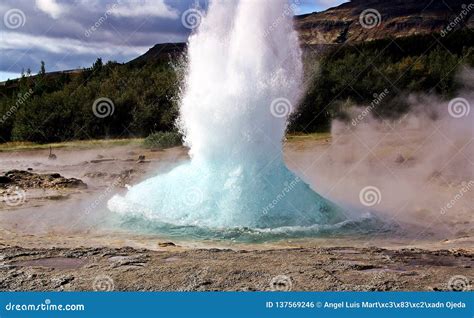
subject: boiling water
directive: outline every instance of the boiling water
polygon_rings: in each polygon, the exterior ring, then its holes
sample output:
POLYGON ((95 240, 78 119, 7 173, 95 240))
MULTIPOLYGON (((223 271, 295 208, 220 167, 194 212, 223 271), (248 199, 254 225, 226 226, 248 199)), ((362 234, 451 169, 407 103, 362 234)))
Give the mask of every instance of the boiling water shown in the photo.
POLYGON ((248 233, 282 233, 290 229, 297 232, 315 232, 346 226, 349 221, 338 207, 313 191, 304 181, 287 169, 283 160, 282 145, 288 117, 297 103, 302 90, 302 62, 297 36, 292 24, 292 11, 285 1, 275 0, 261 1, 213 1, 197 32, 189 38, 187 72, 181 102, 178 126, 185 137, 185 143, 190 149, 190 161, 165 174, 158 175, 132 187, 125 196, 115 196, 108 203, 109 209, 120 214, 125 223, 136 228, 147 228, 162 232, 205 233, 230 233, 238 236, 242 229, 248 233))

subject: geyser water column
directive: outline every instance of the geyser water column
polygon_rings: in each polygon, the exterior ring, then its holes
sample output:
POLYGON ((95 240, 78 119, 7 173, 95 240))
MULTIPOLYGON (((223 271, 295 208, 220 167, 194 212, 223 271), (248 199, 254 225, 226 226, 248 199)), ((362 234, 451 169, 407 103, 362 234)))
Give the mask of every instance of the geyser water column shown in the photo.
POLYGON ((285 0, 243 0, 239 1, 213 1, 197 32, 190 37, 188 49, 188 68, 181 101, 178 126, 184 136, 185 143, 190 149, 191 162, 178 166, 166 174, 158 175, 132 187, 125 196, 115 196, 108 203, 109 209, 128 217, 132 216, 174 225, 194 226, 218 229, 241 227, 264 229, 292 226, 307 226, 335 224, 344 220, 344 216, 336 206, 316 193, 298 177, 287 169, 283 160, 282 145, 288 116, 298 101, 302 87, 302 69, 301 54, 296 33, 293 29, 292 10, 285 0))

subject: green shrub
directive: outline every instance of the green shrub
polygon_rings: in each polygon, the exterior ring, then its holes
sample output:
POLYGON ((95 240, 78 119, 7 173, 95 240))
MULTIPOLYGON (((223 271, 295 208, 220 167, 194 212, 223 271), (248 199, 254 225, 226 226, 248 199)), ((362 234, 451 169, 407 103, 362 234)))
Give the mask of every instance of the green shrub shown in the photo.
MULTIPOLYGON (((154 135, 156 131, 173 131, 179 110, 180 85, 184 71, 174 67, 175 57, 169 56, 171 60, 158 58, 141 59, 137 62, 122 64, 110 62, 104 65, 100 58, 90 67, 79 72, 58 74, 49 73, 39 76, 28 74, 17 80, 8 81, 0 86, 0 143, 11 141, 53 142, 88 139, 140 137, 150 136, 147 143, 150 147, 170 147, 181 143, 181 137, 170 137, 177 133, 161 138, 162 134, 154 135), (109 98, 114 103, 114 112, 105 118, 94 116, 93 107, 94 101, 101 97, 109 98), (33 93, 19 107, 15 107, 20 97, 31 89, 33 93)), ((474 67, 474 30, 466 29, 452 32, 444 37, 435 34, 417 35, 402 38, 378 40, 361 43, 349 43, 331 48, 326 51, 305 56, 306 88, 296 112, 292 114, 289 132, 328 132, 332 118, 344 116, 344 109, 352 105, 369 105, 376 95, 389 88, 390 93, 377 107, 377 115, 383 118, 395 118, 408 110, 409 106, 402 98, 411 93, 432 94, 447 99, 454 97, 462 84, 456 80, 456 73, 464 67, 474 67)))
POLYGON ((177 146, 182 145, 182 135, 178 133, 174 132, 157 132, 151 134, 147 137, 146 137, 144 141, 144 145, 146 148, 150 148, 165 149, 177 146))

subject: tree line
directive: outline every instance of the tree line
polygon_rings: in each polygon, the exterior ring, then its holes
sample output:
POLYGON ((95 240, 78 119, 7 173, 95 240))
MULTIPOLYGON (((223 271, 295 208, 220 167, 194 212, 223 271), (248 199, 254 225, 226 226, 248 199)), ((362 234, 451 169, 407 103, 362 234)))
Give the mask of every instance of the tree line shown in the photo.
MULTIPOLYGON (((46 67, 42 61, 38 73, 34 77, 29 70, 18 80, 8 81, 0 89, 0 142, 16 141, 51 142, 86 139, 109 138, 145 137, 152 133, 175 131, 174 123, 178 114, 178 104, 182 71, 173 65, 177 60, 150 59, 136 63, 121 64, 114 62, 103 63, 99 57, 92 66, 78 71, 46 73, 46 67), (94 102, 103 96, 113 101, 113 113, 99 116, 93 112, 94 102)), ((420 35, 403 38, 380 40, 358 44, 337 46, 320 55, 316 54, 305 59, 305 69, 310 70, 306 75, 306 93, 291 120, 289 131, 302 132, 328 131, 332 117, 345 117, 345 110, 352 105, 370 104, 378 94, 387 90, 391 93, 377 106, 377 115, 384 117, 396 117, 407 111, 406 94, 415 92, 435 94, 447 98, 452 97, 462 86, 454 77, 463 65, 472 67, 474 63, 474 32, 470 30, 460 30, 443 37, 439 35, 420 35)))

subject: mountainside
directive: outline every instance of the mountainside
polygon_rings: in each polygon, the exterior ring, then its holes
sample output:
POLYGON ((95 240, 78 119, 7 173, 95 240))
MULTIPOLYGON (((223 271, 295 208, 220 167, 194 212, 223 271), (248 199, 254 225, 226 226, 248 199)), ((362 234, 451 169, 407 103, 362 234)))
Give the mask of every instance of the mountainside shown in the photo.
POLYGON ((474 4, 461 0, 353 0, 349 2, 322 12, 313 13, 296 17, 296 27, 299 32, 302 43, 307 44, 333 44, 349 42, 359 42, 390 37, 402 37, 419 34, 425 34, 435 32, 440 32, 451 23, 455 23, 457 29, 466 26, 473 28, 473 20, 474 4))
MULTIPOLYGON (((299 34, 303 48, 311 47, 311 51, 319 51, 332 46, 345 43, 357 43, 387 38, 398 38, 421 34, 440 33, 446 30, 447 25, 454 24, 453 29, 469 28, 474 30, 474 3, 463 0, 354 0, 323 11, 300 15, 295 17, 295 27, 299 34)), ((134 67, 140 67, 149 62, 155 63, 176 57, 186 49, 186 43, 159 43, 152 47, 145 53, 126 63, 134 67)), ((48 76, 56 75, 67 71, 48 73, 48 76)), ((82 70, 72 70, 78 73, 82 70)), ((4 81, 0 85, 5 85, 4 81)))
POLYGON ((161 43, 155 45, 142 55, 128 62, 128 64, 135 66, 139 66, 144 64, 151 60, 152 61, 157 62, 170 59, 170 57, 175 58, 182 52, 186 49, 186 43, 161 43))
MULTIPOLYGON (((405 97, 409 94, 431 94, 443 100, 452 99, 463 86, 456 75, 474 66, 474 32, 466 22, 472 15, 459 18, 441 1, 390 1, 384 0, 363 2, 359 0, 319 13, 295 17, 305 54, 304 63, 307 79, 304 95, 290 121, 289 131, 296 132, 328 131, 333 117, 344 118, 345 110, 355 105, 370 105, 375 95, 390 89, 390 93, 377 108, 377 115, 383 118, 397 118, 410 108, 405 97), (380 24, 371 28, 362 27, 358 18, 362 11, 372 7, 380 8, 380 24), (457 26, 450 30, 446 29, 447 24, 457 26)), ((29 75, 0 84, 0 142, 21 141, 48 142, 81 139, 147 136, 152 133, 173 131, 177 117, 182 74, 168 60, 180 57, 187 45, 183 43, 164 43, 155 45, 144 54, 127 63, 103 62, 99 57, 90 68, 29 75), (111 102, 113 116, 96 116, 93 106, 104 97, 111 102)))

